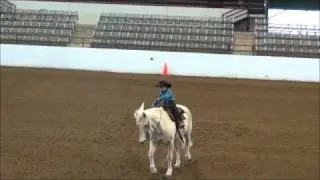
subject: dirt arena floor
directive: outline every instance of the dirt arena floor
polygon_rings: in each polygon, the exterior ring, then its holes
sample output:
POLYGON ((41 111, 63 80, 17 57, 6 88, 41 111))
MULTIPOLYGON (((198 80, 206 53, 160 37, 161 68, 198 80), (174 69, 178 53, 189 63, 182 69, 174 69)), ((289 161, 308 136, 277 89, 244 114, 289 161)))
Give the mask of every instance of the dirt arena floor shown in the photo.
MULTIPOLYGON (((154 85, 162 76, 116 74, 112 73, 22 68, 1 68, 1 179, 145 179, 160 179, 166 170, 166 150, 162 145, 156 155, 156 165, 161 172, 153 176, 149 171, 149 163, 147 155, 148 144, 138 144, 138 131, 132 113, 144 101, 148 106, 159 92, 154 85)), ((172 82, 178 102, 187 105, 193 113, 193 137, 194 145, 191 150, 194 161, 190 162, 183 160, 181 168, 173 171, 173 179, 319 179, 319 83, 300 83, 206 78, 174 77, 164 77, 172 82)))

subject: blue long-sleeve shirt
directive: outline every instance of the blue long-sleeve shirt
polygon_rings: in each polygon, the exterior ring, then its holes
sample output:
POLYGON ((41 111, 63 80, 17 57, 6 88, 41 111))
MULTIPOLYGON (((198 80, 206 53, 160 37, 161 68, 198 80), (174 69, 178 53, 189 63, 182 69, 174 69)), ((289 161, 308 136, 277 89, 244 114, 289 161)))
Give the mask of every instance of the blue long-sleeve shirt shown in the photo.
POLYGON ((163 88, 165 89, 161 89, 160 92, 160 97, 159 95, 160 101, 161 101, 165 104, 166 104, 170 101, 172 100, 175 101, 175 98, 173 93, 171 89, 167 88, 163 88))

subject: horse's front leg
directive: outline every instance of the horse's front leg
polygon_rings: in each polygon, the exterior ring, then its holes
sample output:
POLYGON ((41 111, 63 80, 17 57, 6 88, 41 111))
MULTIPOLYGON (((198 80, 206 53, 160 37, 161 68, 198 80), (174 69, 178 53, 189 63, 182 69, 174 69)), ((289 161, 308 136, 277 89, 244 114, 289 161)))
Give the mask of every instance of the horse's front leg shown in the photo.
POLYGON ((156 173, 157 171, 157 169, 155 165, 154 159, 154 155, 157 148, 157 144, 151 140, 149 144, 149 150, 148 155, 150 163, 150 170, 152 173, 156 173))
POLYGON ((172 174, 172 164, 174 149, 174 139, 170 140, 170 141, 168 145, 168 152, 167 156, 168 164, 166 175, 167 176, 171 176, 172 174))

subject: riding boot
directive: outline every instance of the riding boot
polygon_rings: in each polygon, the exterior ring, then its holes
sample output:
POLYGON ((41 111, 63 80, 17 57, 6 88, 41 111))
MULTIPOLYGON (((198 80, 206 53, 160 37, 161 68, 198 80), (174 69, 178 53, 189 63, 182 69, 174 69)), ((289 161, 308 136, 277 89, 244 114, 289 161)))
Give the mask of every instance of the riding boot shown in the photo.
POLYGON ((180 120, 181 122, 180 116, 178 112, 176 107, 171 108, 174 110, 172 110, 174 115, 174 116, 177 128, 180 128, 180 120))
POLYGON ((179 119, 176 113, 175 113, 174 117, 175 115, 175 122, 177 127, 179 128, 179 119))

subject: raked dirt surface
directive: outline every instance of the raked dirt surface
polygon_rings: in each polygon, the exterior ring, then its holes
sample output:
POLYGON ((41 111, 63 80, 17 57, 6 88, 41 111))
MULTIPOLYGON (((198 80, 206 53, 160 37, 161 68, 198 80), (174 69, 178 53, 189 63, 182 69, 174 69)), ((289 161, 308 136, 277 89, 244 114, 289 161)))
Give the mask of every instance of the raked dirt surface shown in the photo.
POLYGON ((319 179, 319 83, 303 83, 272 81, 245 80, 187 77, 165 77, 154 75, 141 75, 63 70, 1 67, 1 179, 157 179, 161 179, 167 167, 165 147, 161 145, 156 154, 156 164, 160 172, 154 175, 149 172, 148 145, 138 144, 138 132, 133 115, 134 110, 143 102, 148 106, 159 92, 153 85, 162 78, 171 81, 178 102, 188 106, 193 114, 193 146, 191 150, 194 161, 190 162, 183 160, 181 168, 173 171, 172 179, 319 179))

